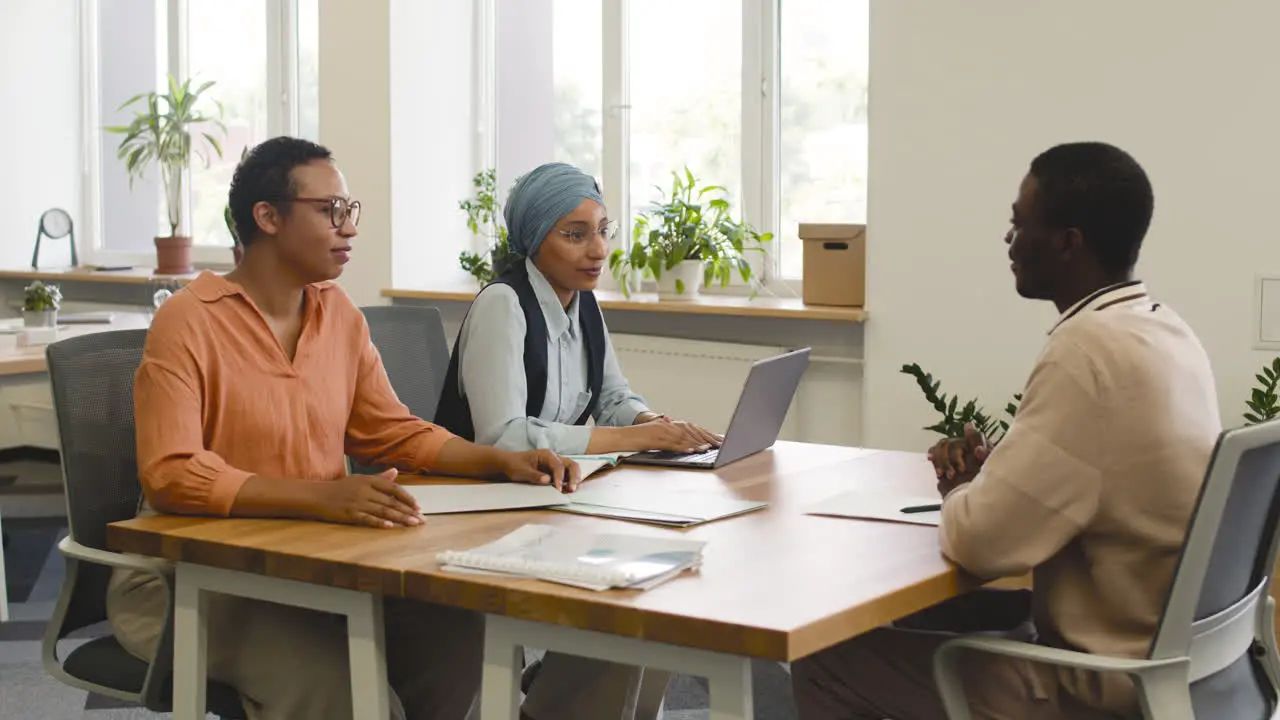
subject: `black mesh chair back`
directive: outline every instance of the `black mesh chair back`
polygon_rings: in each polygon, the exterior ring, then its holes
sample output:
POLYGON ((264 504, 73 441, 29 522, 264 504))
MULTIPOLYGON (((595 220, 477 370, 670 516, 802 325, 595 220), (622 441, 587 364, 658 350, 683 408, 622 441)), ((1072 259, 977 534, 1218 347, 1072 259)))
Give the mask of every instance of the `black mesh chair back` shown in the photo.
MULTIPOLYGON (((133 390, 147 335, 146 329, 97 332, 56 342, 46 349, 61 451, 70 535, 59 545, 68 566, 63 590, 46 633, 42 650, 44 667, 51 675, 72 686, 139 703, 152 710, 166 712, 172 707, 172 605, 166 610, 165 625, 155 656, 149 664, 129 654, 112 635, 95 638, 75 648, 59 663, 57 642, 76 630, 106 620, 106 595, 113 564, 128 558, 106 549, 106 525, 136 517, 142 492, 137 469, 133 390), (67 546, 67 539, 84 548, 67 546)), ((237 692, 226 684, 210 681, 206 692, 209 711, 227 720, 246 718, 237 692)))
MULTIPOLYGON (((47 357, 60 445, 71 539, 87 547, 106 551, 106 525, 136 516, 141 494, 137 468, 133 394, 134 375, 140 363, 147 331, 142 329, 100 332, 59 341, 47 347, 47 357)), ((106 619, 105 600, 110 567, 86 564, 82 567, 66 623, 71 630, 106 619)))
MULTIPOLYGON (((449 348, 441 316, 437 308, 391 305, 362 307, 369 328, 372 342, 380 355, 392 386, 399 398, 416 417, 430 420, 435 415, 449 361, 449 348)), ((369 474, 382 470, 352 461, 353 472, 369 474)))

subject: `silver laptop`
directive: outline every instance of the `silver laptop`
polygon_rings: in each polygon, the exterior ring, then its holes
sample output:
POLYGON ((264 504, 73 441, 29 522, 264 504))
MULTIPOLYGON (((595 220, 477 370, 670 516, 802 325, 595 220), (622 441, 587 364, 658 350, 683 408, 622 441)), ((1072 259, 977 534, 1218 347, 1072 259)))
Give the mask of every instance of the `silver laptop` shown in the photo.
POLYGON ((704 452, 691 454, 665 451, 652 451, 633 454, 622 458, 623 463, 700 468, 717 468, 767 449, 775 443, 801 379, 809 364, 810 348, 804 348, 755 362, 749 373, 721 447, 704 452))

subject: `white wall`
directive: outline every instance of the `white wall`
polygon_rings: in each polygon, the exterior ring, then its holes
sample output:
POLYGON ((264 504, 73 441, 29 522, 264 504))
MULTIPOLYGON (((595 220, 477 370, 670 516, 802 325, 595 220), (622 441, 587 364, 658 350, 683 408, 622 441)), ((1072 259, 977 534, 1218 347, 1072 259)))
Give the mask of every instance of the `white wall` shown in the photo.
MULTIPOLYGON (((23 267, 29 265, 39 216, 53 206, 67 209, 79 231, 88 224, 82 213, 81 86, 79 3, 42 0, 3 0, 0 4, 0 122, 0 184, 6 240, 0 244, 0 267, 23 267)), ((41 265, 68 262, 67 243, 42 243, 41 265)))
POLYGON ((1021 300, 1014 292, 1002 239, 1018 183, 1034 155, 1057 142, 1088 139, 1109 141, 1132 152, 1152 178, 1156 199, 1155 217, 1138 270, 1152 292, 1180 312, 1196 329, 1212 357, 1227 425, 1237 425, 1255 368, 1270 357, 1250 349, 1251 305, 1255 271, 1280 271, 1273 209, 1280 186, 1275 169, 1280 158, 1280 46, 1274 42, 1274 28, 1280 26, 1280 5, 1269 0, 1229 0, 1208 5, 1157 0, 1046 2, 896 0, 872 3, 871 48, 868 303, 865 428, 868 445, 921 450, 931 437, 917 428, 933 418, 910 378, 897 372, 900 364, 918 361, 942 380, 944 389, 978 396, 996 408, 1021 387, 1055 313, 1051 306, 1021 300))

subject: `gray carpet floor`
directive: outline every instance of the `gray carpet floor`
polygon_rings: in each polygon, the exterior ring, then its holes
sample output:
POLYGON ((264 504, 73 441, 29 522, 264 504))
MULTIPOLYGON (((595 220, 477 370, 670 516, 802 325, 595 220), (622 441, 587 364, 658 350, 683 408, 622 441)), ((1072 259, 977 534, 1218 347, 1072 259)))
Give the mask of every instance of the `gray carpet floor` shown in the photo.
MULTIPOLYGON (((41 640, 64 578, 64 565, 55 545, 67 532, 57 466, 37 463, 0 464, 0 517, 10 542, 4 553, 10 605, 10 622, 0 624, 0 718, 7 720, 116 720, 171 717, 150 712, 128 703, 65 686, 43 671, 40 654, 41 640)), ((794 720, 796 716, 791 697, 789 674, 777 663, 757 662, 753 664, 755 716, 758 720, 794 720)), ((678 675, 671 683, 665 702, 664 720, 705 720, 709 716, 706 690, 696 678, 678 675)), ((80 642, 109 632, 106 627, 95 627, 62 642, 60 652, 64 654, 80 642)))

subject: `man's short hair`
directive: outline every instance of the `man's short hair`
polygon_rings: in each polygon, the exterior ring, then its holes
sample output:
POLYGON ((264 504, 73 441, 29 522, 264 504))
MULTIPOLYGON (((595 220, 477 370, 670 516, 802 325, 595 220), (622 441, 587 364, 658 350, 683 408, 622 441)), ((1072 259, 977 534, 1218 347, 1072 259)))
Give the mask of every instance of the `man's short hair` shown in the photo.
POLYGON ((1036 208, 1041 222, 1052 227, 1077 228, 1106 271, 1118 273, 1128 271, 1136 264, 1141 246, 1152 217, 1154 201, 1152 187, 1145 172, 1132 156, 1117 147, 1101 142, 1078 142, 1058 145, 1039 155, 1031 164, 1030 173, 1037 179, 1036 208))
POLYGON ((254 205, 263 201, 273 202, 284 215, 290 210, 281 200, 296 197, 297 187, 292 175, 293 169, 316 160, 332 160, 331 150, 316 143, 295 137, 282 136, 269 139, 252 148, 236 167, 229 190, 229 205, 238 240, 246 249, 257 238, 259 231, 253 212, 254 205))

